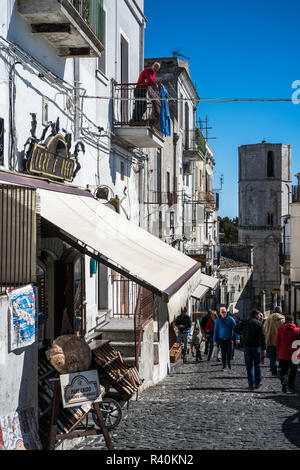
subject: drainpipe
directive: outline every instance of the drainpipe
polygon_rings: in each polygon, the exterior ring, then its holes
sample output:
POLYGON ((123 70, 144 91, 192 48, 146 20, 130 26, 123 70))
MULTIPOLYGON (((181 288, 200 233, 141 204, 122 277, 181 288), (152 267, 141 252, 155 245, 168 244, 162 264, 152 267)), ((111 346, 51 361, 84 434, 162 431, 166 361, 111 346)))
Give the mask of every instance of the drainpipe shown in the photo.
POLYGON ((79 111, 80 107, 80 85, 79 78, 80 80, 79 63, 79 58, 73 58, 73 69, 74 89, 74 93, 73 97, 74 103, 74 139, 75 141, 79 139, 80 135, 80 115, 79 111))
POLYGON ((177 143, 179 139, 179 135, 176 133, 174 133, 173 138, 173 189, 174 197, 177 197, 175 196, 176 192, 176 176, 177 150, 177 143))

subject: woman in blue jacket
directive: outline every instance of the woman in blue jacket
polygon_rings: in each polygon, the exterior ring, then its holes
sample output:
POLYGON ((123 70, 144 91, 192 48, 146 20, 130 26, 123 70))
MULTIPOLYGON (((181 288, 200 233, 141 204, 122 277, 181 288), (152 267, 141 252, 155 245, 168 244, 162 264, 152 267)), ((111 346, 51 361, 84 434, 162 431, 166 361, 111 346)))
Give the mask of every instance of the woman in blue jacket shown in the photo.
MULTIPOLYGON (((226 365, 228 365, 228 368, 231 369, 232 347, 232 339, 234 335, 233 329, 236 324, 235 320, 227 312, 225 307, 221 307, 220 311, 220 315, 215 322, 214 327, 214 337, 213 335, 214 346, 220 345, 221 349, 223 370, 224 372, 226 369, 226 365)), ((236 344, 240 343, 240 339, 239 335, 236 335, 236 344)))

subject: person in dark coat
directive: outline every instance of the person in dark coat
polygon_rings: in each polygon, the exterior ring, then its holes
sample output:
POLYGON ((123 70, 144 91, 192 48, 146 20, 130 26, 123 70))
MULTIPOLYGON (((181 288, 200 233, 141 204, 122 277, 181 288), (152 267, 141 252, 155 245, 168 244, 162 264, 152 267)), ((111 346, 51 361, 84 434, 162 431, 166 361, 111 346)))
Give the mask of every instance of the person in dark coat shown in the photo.
POLYGON ((183 362, 185 363, 187 362, 186 358, 188 350, 188 336, 189 330, 191 326, 191 320, 188 314, 187 315, 187 311, 186 307, 182 308, 181 309, 181 314, 176 318, 175 322, 175 326, 177 326, 179 331, 178 338, 177 336, 177 341, 178 345, 183 343, 184 347, 183 346, 182 354, 183 362))
POLYGON ((258 389, 261 385, 262 378, 261 369, 261 356, 265 355, 266 349, 265 333, 262 322, 258 320, 259 312, 253 309, 250 319, 239 323, 234 329, 235 333, 242 335, 244 348, 244 355, 249 385, 247 389, 251 390, 258 389))
POLYGON ((295 341, 300 340, 300 330, 294 323, 293 316, 286 316, 285 322, 278 330, 276 334, 275 341, 276 350, 277 350, 279 358, 280 372, 282 388, 283 393, 295 390, 295 383, 297 371, 297 364, 293 362, 292 358, 293 354, 297 349, 297 345, 293 344, 295 341))

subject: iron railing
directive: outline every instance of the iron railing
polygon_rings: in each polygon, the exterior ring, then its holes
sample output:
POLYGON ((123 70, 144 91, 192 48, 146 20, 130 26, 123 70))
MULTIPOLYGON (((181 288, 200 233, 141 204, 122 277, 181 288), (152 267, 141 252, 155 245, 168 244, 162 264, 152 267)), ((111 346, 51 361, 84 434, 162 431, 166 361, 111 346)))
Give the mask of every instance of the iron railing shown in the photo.
POLYGON ((293 185, 292 188, 292 202, 295 203, 299 203, 300 201, 300 186, 298 185, 293 185))
POLYGON ((0 295, 6 293, 6 290, 10 290, 36 281, 36 192, 33 188, 20 187, 12 185, 0 184, 0 295))
POLYGON ((156 132, 160 134, 160 97, 158 92, 154 88, 150 86, 146 89, 137 88, 137 83, 123 83, 114 85, 114 127, 140 126, 145 127, 152 127, 156 132))
POLYGON ((144 203, 146 204, 163 205, 167 205, 170 207, 178 202, 178 198, 176 193, 172 192, 151 191, 149 195, 148 202, 144 203))
POLYGON ((113 317, 118 318, 131 318, 133 319, 137 301, 138 290, 138 286, 135 282, 118 275, 112 275, 112 311, 113 317))
POLYGON ((88 23, 90 27, 101 41, 103 42, 104 38, 103 39, 104 31, 104 17, 103 0, 70 0, 73 5, 77 10, 85 21, 88 23))
POLYGON ((193 129, 186 129, 185 132, 184 144, 184 148, 186 151, 195 152, 201 152, 204 158, 206 154, 206 142, 199 128, 195 128, 193 129))

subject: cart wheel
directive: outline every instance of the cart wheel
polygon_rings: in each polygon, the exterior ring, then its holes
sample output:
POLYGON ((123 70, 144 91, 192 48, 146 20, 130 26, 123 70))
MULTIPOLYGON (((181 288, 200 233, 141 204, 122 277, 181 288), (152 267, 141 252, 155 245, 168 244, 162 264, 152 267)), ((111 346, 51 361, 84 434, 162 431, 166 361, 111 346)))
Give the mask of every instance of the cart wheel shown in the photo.
MULTIPOLYGON (((106 426, 109 431, 117 427, 121 420, 122 416, 122 411, 121 407, 117 401, 111 398, 103 398, 103 401, 99 403, 103 416, 104 421, 106 426)), ((100 428, 100 424, 96 413, 95 410, 92 410, 92 417, 96 425, 100 428)))

